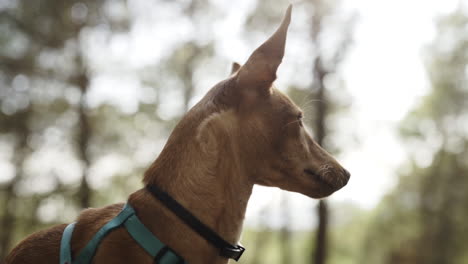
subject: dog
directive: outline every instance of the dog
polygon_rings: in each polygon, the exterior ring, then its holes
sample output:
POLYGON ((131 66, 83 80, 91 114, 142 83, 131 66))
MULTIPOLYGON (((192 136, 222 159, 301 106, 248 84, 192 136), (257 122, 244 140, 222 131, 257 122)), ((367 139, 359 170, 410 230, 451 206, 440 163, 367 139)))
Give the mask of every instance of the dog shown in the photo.
MULTIPOLYGON (((255 50, 244 65, 234 63, 229 77, 216 85, 191 109, 184 116, 174 129, 161 153, 144 174, 143 183, 148 186, 156 186, 168 194, 208 227, 229 243, 235 244, 239 241, 248 201, 255 184, 277 187, 286 190, 303 194, 312 198, 322 198, 330 195, 347 184, 350 174, 329 154, 312 139, 302 124, 302 112, 287 96, 273 86, 277 70, 283 58, 287 33, 291 18, 291 6, 289 6, 281 24, 271 37, 255 50)), ((190 264, 227 263, 229 258, 221 256, 216 248, 151 194, 146 187, 131 194, 128 199, 142 223, 158 238, 190 264)), ((6 259, 6 264, 41 264, 59 263, 60 242, 66 225, 63 224, 32 234, 15 247, 6 259)), ((103 239, 94 255, 93 263, 153 263, 153 258, 134 241, 125 228, 119 227, 112 231, 103 239)), ((120 213, 124 204, 115 204, 101 208, 84 210, 77 219, 71 242, 71 252, 75 257, 99 229, 120 213)))

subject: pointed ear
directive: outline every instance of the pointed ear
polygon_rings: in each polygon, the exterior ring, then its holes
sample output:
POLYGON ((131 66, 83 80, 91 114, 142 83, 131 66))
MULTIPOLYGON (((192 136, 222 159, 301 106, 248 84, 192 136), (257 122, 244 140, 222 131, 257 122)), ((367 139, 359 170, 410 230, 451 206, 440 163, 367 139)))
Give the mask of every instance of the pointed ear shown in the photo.
POLYGON ((241 67, 241 65, 239 63, 235 62, 232 63, 231 71, 231 75, 237 72, 241 67))
POLYGON ((259 88, 268 89, 270 88, 272 83, 276 78, 276 73, 284 54, 287 32, 291 18, 292 5, 289 5, 281 24, 274 34, 270 38, 254 51, 239 72, 238 83, 243 86, 254 86, 259 88))

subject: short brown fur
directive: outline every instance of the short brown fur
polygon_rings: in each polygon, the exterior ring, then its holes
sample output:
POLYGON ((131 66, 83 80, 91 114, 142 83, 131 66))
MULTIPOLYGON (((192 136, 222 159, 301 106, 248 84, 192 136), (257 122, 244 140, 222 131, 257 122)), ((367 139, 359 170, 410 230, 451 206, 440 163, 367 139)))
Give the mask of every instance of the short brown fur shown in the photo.
MULTIPOLYGON (((231 76, 213 87, 202 100, 187 113, 175 128, 161 154, 145 173, 144 183, 158 185, 227 241, 235 245, 239 240, 246 208, 254 184, 279 187, 283 189, 301 193, 314 198, 325 197, 346 185, 350 175, 331 156, 313 141, 301 123, 301 111, 290 99, 272 86, 284 53, 286 34, 291 14, 290 6, 281 25, 273 35, 253 53, 243 67, 235 63, 231 76)), ((219 256, 217 250, 165 208, 143 188, 130 195, 128 202, 134 207, 139 218, 157 237, 183 257, 190 264, 227 263, 227 259, 219 256)), ((43 264, 58 263, 60 241, 65 224, 34 233, 21 242, 6 259, 6 264, 43 264)), ((125 229, 118 228, 107 236, 100 245, 92 263, 152 263, 152 259, 129 235, 125 229)), ((98 229, 118 214, 124 204, 115 204, 102 208, 84 210, 78 218, 72 240, 72 251, 75 255, 81 250, 98 229)))

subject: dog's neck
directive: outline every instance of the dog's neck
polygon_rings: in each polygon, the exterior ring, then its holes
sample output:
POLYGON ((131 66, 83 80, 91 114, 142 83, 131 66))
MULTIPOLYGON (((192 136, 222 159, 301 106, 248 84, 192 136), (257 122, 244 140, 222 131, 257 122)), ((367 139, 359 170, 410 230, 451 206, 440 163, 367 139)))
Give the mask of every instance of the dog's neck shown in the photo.
MULTIPOLYGON (((193 131, 196 118, 193 122, 181 122, 176 130, 179 134, 173 135, 160 155, 147 172, 145 176, 145 183, 158 185, 226 241, 235 245, 239 240, 248 200, 251 194, 253 186, 240 159, 237 143, 233 141, 226 127, 220 128, 225 122, 229 122, 229 113, 222 115, 216 113, 205 120, 201 120, 193 131)), ((136 209, 140 218, 158 237, 191 263, 227 263, 227 259, 219 257, 219 250, 215 248, 181 221, 145 190, 140 190, 132 195, 129 200, 136 209)))

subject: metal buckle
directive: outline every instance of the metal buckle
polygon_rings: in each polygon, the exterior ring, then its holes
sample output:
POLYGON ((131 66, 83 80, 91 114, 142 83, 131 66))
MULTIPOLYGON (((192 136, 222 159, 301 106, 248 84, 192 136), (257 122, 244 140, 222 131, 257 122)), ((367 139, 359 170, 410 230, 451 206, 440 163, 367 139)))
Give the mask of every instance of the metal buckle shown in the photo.
POLYGON ((233 248, 234 247, 226 247, 222 249, 221 248, 220 255, 224 257, 233 259, 236 261, 238 261, 242 255, 245 250, 245 248, 239 245, 237 245, 233 248))

